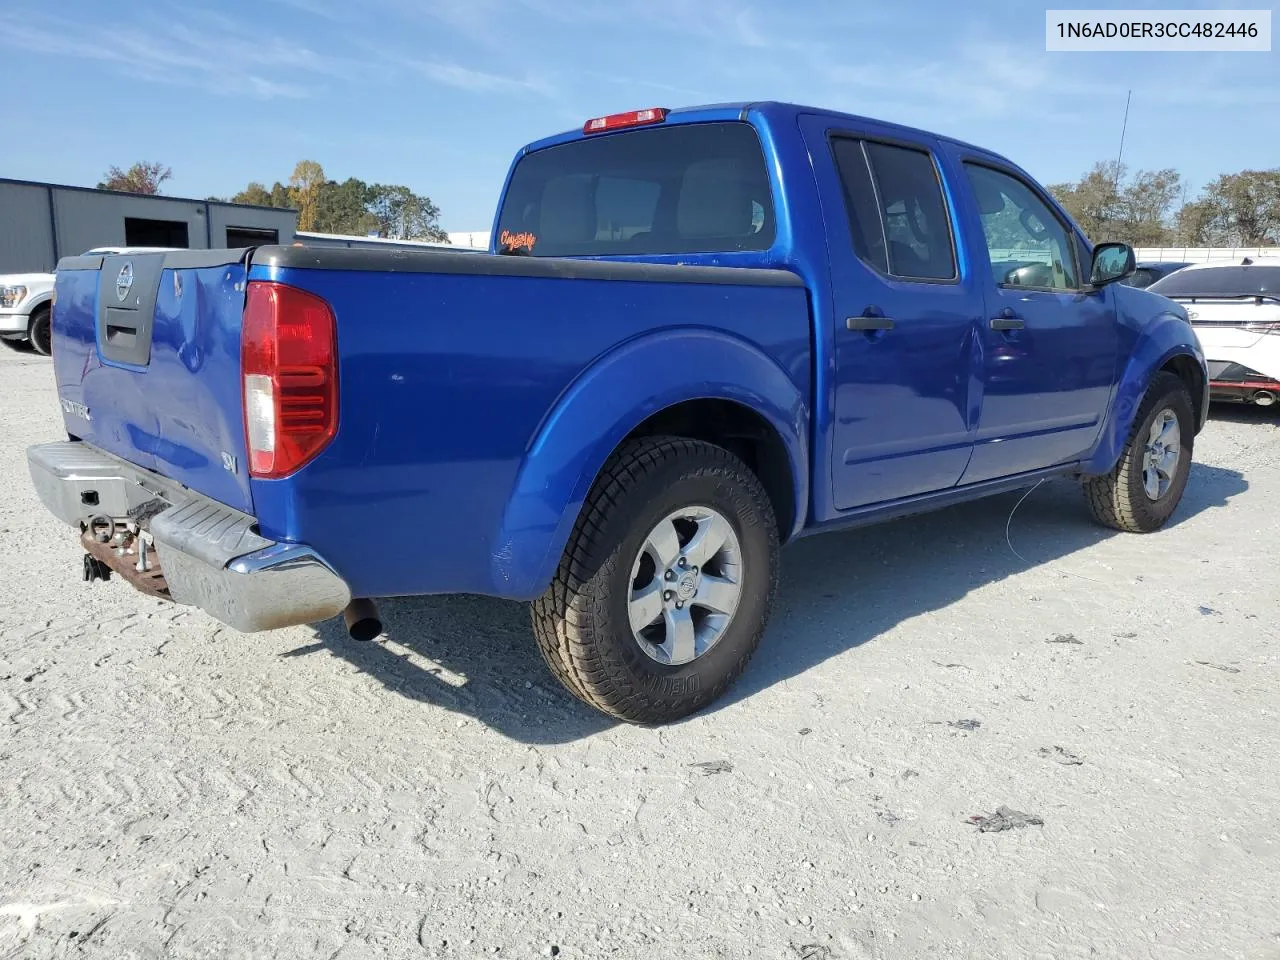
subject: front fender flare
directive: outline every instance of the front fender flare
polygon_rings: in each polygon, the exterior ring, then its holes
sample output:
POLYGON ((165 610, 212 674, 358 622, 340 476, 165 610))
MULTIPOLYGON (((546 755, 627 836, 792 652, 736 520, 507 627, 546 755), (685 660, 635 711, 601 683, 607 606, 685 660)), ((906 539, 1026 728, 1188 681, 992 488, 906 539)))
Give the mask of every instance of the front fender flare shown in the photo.
MULTIPOLYGON (((659 332, 624 343, 598 359, 571 383, 542 421, 529 444, 493 545, 492 576, 499 595, 532 600, 548 586, 591 486, 607 459, 625 437, 651 416, 675 404, 698 399, 719 399, 738 403, 764 417, 779 434, 789 457, 795 495, 795 525, 802 525, 808 510, 808 400, 785 370, 756 347, 739 338, 716 331, 686 328, 659 332)), ((779 531, 784 540, 794 531, 779 531)))
POLYGON ((1122 454, 1136 415, 1154 375, 1176 356, 1189 356, 1201 367, 1207 385, 1208 376, 1203 352, 1193 330, 1186 321, 1176 313, 1166 311, 1159 314, 1143 327, 1126 364, 1117 387, 1110 411, 1092 456, 1082 466, 1085 475, 1103 475, 1114 469, 1122 454))

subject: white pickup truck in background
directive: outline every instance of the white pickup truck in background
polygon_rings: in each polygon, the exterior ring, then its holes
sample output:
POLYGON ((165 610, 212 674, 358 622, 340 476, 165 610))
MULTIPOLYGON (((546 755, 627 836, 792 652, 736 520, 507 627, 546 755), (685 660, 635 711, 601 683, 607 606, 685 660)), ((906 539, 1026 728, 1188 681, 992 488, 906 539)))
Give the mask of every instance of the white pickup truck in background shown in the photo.
MULTIPOLYGON (((27 273, 23 274, 0 275, 0 341, 13 349, 31 349, 42 355, 49 355, 51 347, 51 311, 55 277, 55 273, 27 273)), ((168 248, 132 247, 98 247, 85 251, 85 255, 96 255, 153 252, 168 248)))
POLYGON ((0 275, 0 337, 6 345, 18 349, 29 347, 46 356, 50 351, 50 317, 55 274, 28 274, 0 275))

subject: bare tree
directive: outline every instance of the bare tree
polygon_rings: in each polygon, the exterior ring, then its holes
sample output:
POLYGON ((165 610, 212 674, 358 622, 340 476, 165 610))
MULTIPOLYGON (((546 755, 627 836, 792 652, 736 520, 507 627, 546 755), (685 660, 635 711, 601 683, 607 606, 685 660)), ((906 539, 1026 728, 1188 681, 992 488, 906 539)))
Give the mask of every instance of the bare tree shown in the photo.
POLYGON ((170 168, 160 163, 137 162, 125 171, 114 165, 109 169, 103 181, 98 184, 98 188, 147 195, 159 195, 161 185, 173 176, 170 168))

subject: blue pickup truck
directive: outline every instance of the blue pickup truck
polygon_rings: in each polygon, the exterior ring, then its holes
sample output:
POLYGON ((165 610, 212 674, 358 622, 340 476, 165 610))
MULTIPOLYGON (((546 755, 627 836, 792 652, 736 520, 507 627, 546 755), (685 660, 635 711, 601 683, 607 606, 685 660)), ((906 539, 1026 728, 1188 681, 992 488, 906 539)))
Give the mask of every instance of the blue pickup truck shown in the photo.
POLYGON ((667 723, 711 703, 742 673, 763 634, 776 589, 779 545, 805 535, 892 519, 1065 476, 1079 479, 1094 518, 1121 531, 1154 532, 1178 506, 1208 406, 1205 361, 1182 307, 1121 283, 1135 268, 1127 245, 1091 243, 1044 189, 1008 159, 963 142, 870 119, 777 102, 612 114, 522 149, 509 170, 489 252, 279 247, 64 258, 57 269, 52 353, 67 439, 29 449, 30 474, 45 505, 79 532, 87 581, 118 574, 147 593, 194 605, 242 632, 344 617, 357 640, 380 634, 375 598, 461 592, 532 601, 533 633, 551 672, 584 702, 626 722, 667 723))

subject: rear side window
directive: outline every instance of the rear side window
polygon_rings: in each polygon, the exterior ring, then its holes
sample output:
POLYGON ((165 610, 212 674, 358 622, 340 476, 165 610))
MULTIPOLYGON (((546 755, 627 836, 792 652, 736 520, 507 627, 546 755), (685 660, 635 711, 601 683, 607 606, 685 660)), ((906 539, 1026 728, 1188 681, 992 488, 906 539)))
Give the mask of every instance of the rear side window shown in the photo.
POLYGON ((1280 298, 1280 266, 1256 264, 1252 265, 1226 265, 1209 268, 1186 269, 1175 272, 1151 285, 1150 291, 1168 297, 1236 298, 1257 297, 1280 298))
POLYGON ((862 260, 879 271, 905 280, 953 281, 957 276, 951 223, 932 156, 924 150, 838 137, 832 144, 844 194, 855 252, 862 260))
POLYGON ((499 219, 498 246, 505 251, 537 256, 592 256, 719 252, 768 249, 775 237, 774 208, 762 150, 754 129, 739 121, 650 128, 580 140, 531 153, 516 164, 499 219))
POLYGON ((882 273, 890 273, 883 225, 875 192, 861 141, 841 137, 833 142, 834 155, 843 190, 854 250, 859 258, 882 273))

